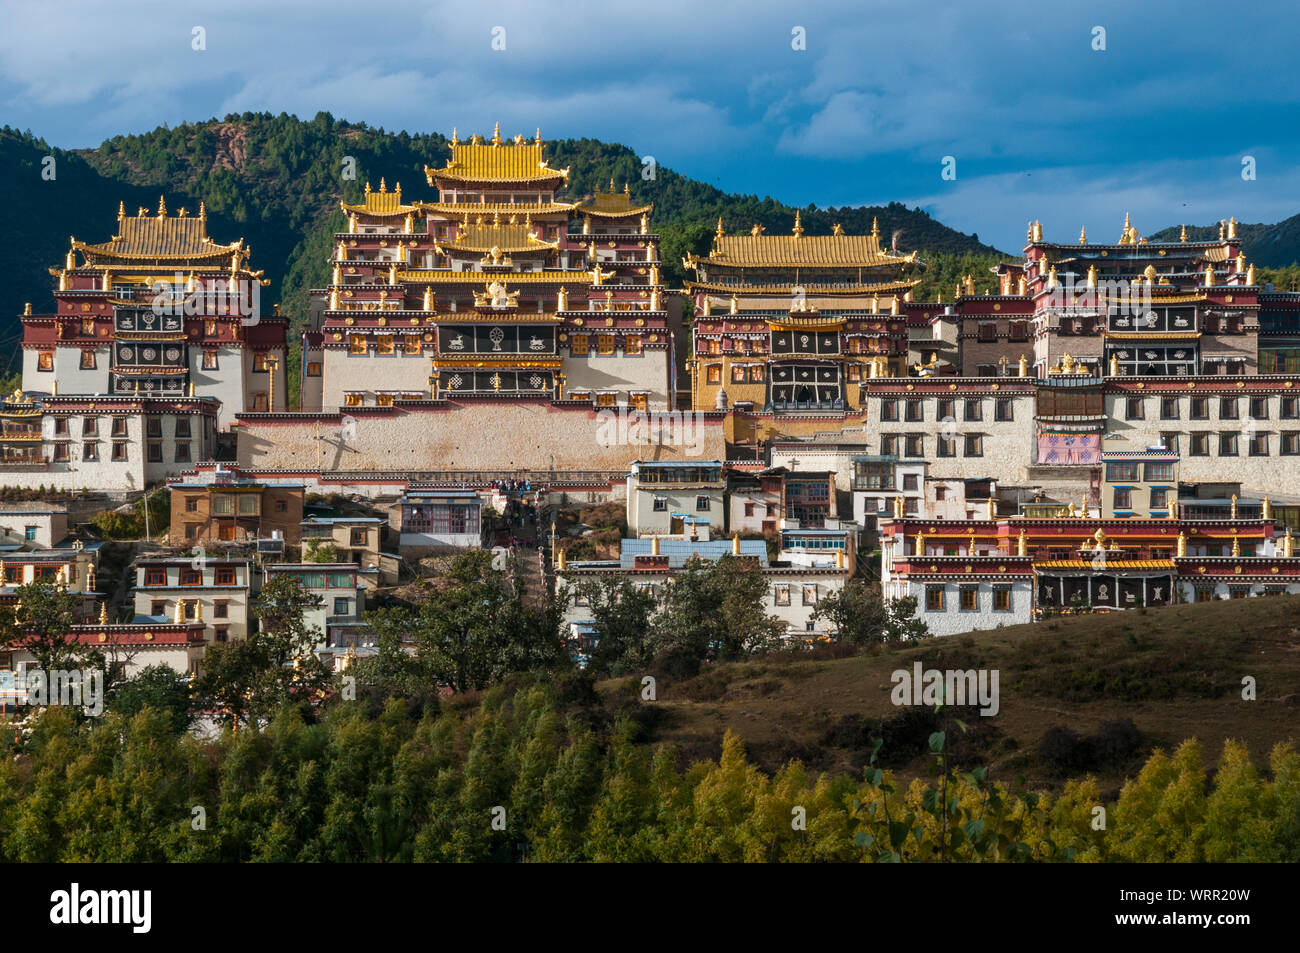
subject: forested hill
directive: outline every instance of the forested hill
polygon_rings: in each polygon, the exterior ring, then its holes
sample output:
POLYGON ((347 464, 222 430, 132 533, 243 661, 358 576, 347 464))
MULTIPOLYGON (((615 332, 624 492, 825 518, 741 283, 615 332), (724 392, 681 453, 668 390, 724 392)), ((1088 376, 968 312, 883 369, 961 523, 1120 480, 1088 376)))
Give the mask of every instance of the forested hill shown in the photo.
MULTIPOLYGON (((344 225, 338 200, 359 201, 367 179, 377 187, 382 176, 390 188, 400 180, 409 199, 436 198, 423 176, 424 165, 442 165, 449 156, 448 140, 442 135, 414 135, 337 120, 323 112, 308 122, 291 116, 248 113, 108 140, 97 148, 69 152, 52 148, 31 134, 5 128, 0 133, 0 173, 5 211, 0 227, 14 260, 0 298, 0 315, 10 340, 25 300, 38 311, 53 307, 48 268, 63 262, 70 234, 87 241, 105 241, 114 231, 118 206, 156 208, 160 192, 171 210, 206 202, 211 236, 224 243, 242 237, 252 250, 252 264, 272 279, 267 301, 281 301, 288 315, 298 319, 306 314, 306 289, 327 282, 330 233, 344 225), (356 159, 356 179, 342 179, 343 159, 356 159), (54 179, 42 179, 43 159, 54 156, 54 179)), ((609 182, 629 183, 635 197, 656 203, 653 225, 661 234, 667 282, 679 284, 682 253, 706 251, 720 216, 731 231, 762 223, 771 235, 789 233, 795 209, 773 199, 728 193, 660 166, 652 181, 643 181, 641 157, 629 148, 592 139, 548 141, 551 165, 572 170, 566 197, 577 200, 609 182)), ((921 211, 895 203, 882 207, 801 209, 807 234, 826 234, 838 222, 850 233, 868 232, 876 215, 884 237, 899 233, 899 248, 935 255, 985 258, 997 253, 977 238, 946 227, 921 211)))
MULTIPOLYGON (((1281 269, 1300 261, 1300 213, 1275 224, 1251 224, 1239 223, 1237 228, 1247 260, 1261 266, 1272 269, 1281 269)), ((1220 232, 1218 223, 1205 226, 1187 226, 1187 236, 1190 241, 1216 241, 1220 232)), ((1150 241, 1178 241, 1181 226, 1173 226, 1162 230, 1150 236, 1150 241)), ((1277 290, 1295 290, 1288 287, 1282 287, 1277 290)))

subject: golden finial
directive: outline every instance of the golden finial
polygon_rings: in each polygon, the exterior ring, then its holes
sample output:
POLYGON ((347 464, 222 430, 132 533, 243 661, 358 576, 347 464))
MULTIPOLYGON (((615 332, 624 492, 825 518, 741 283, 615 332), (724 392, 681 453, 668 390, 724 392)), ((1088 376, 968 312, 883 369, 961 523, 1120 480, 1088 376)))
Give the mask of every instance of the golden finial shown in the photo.
POLYGON ((492 140, 492 145, 499 145, 501 141, 499 126, 499 121, 494 126, 494 134, 492 140))
POLYGON ((1185 225, 1181 225, 1179 241, 1184 243, 1188 241, 1187 230, 1185 225))
POLYGON ((878 238, 880 234, 878 224, 878 219, 873 215, 873 223, 871 235, 878 238))
POLYGON ((118 217, 119 221, 125 218, 124 202, 120 200, 119 204, 118 217))
POLYGON ((1246 277, 1246 284, 1252 286, 1256 284, 1255 266, 1252 262, 1247 268, 1246 277))
POLYGON ((717 221, 717 226, 715 235, 719 238, 724 237, 725 233, 722 219, 720 216, 717 221))
POLYGON ((366 195, 371 194, 371 187, 369 182, 367 181, 365 185, 365 189, 364 190, 366 195))
POLYGON ((1081 227, 1081 231, 1079 239, 1079 244, 1084 245, 1087 243, 1086 226, 1081 227))
POLYGON ((1237 224, 1234 218, 1230 217, 1227 226, 1227 238, 1230 240, 1237 240, 1237 224))
POLYGON ((793 235, 797 238, 803 234, 804 230, 801 224, 801 215, 799 210, 796 210, 795 221, 792 231, 793 235))
POLYGON ((400 202, 401 194, 401 186, 399 181, 395 185, 395 195, 396 199, 400 202))
POLYGON ((386 183, 385 179, 381 176, 381 182, 380 193, 386 193, 386 183))
POLYGON ((32 313, 32 306, 30 302, 25 302, 24 315, 29 317, 32 313))
POLYGON ((459 144, 458 134, 456 127, 453 127, 453 135, 450 144, 454 146, 459 144))
POLYGON ((100 602, 99 620, 100 624, 108 624, 107 606, 105 601, 100 602))
POLYGON ((624 187, 623 191, 624 195, 630 197, 630 189, 629 184, 625 181, 624 187))
POLYGON ((1226 221, 1221 220, 1219 224, 1219 240, 1223 242, 1226 238, 1226 221))
POLYGON ((540 127, 537 127, 535 139, 534 144, 539 146, 542 145, 542 139, 540 131, 540 127))
POLYGON ((615 186, 614 179, 611 175, 609 182, 609 187, 608 192, 612 195, 615 191, 615 186))
POLYGON ((162 195, 160 196, 157 214, 160 219, 166 216, 166 208, 164 199, 162 195))

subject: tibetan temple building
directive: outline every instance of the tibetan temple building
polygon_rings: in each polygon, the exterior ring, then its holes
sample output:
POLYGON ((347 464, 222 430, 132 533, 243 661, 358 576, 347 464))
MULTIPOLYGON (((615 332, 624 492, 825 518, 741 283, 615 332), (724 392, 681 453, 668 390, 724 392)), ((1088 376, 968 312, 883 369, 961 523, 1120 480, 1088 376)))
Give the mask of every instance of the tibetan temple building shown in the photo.
POLYGON ((906 276, 918 264, 916 252, 901 254, 881 247, 878 225, 867 236, 849 236, 837 225, 830 236, 806 236, 797 212, 791 235, 765 235, 763 226, 755 225, 747 235, 728 235, 720 219, 711 251, 705 256, 688 255, 682 263, 695 277, 685 283, 693 305, 692 405, 697 409, 725 409, 730 403, 777 414, 851 414, 862 409, 862 382, 872 377, 905 376, 908 355, 906 304, 917 281, 906 276))
POLYGON ((437 190, 437 201, 404 202, 400 185, 367 189, 362 204, 343 203, 348 231, 335 235, 331 285, 316 293, 321 311, 317 326, 305 337, 304 410, 394 405, 402 401, 445 401, 465 397, 580 402, 645 410, 668 408, 673 387, 672 342, 664 311, 657 236, 648 229, 652 205, 633 202, 629 190, 601 192, 582 204, 562 197, 570 171, 549 166, 540 136, 503 139, 497 126, 490 140, 452 138, 450 159, 443 168, 426 167, 427 184, 437 190))
POLYGON ((156 214, 142 208, 132 217, 119 205, 116 233, 107 242, 89 243, 73 239, 63 267, 49 269, 57 284, 55 313, 23 315, 23 389, 30 395, 96 395, 213 398, 220 402, 220 426, 227 426, 240 411, 284 408, 287 396, 284 384, 286 318, 261 313, 260 292, 267 280, 247 266, 250 253, 241 240, 225 245, 208 237, 205 207, 192 217, 183 207, 172 217, 161 198, 156 214))

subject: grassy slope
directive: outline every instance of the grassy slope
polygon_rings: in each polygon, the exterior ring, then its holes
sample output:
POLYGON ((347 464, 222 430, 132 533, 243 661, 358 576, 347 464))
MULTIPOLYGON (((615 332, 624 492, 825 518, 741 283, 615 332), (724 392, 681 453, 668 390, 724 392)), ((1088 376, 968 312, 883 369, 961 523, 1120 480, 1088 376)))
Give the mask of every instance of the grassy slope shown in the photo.
MULTIPOLYGON (((993 778, 1020 786, 1055 787, 1060 783, 1036 755, 1037 743, 1046 729, 1061 724, 1087 735, 1105 721, 1131 717, 1143 735, 1143 757, 1154 746, 1169 748, 1189 736, 1200 738, 1209 764, 1215 764, 1226 737, 1246 742, 1259 766, 1265 766, 1269 749, 1280 740, 1300 745, 1300 597, 1277 597, 1068 618, 934 640, 917 647, 881 650, 840 659, 758 661, 717 666, 688 681, 660 684, 651 740, 675 743, 688 758, 717 757, 725 730, 742 736, 752 757, 770 772, 793 756, 818 769, 858 773, 865 762, 865 748, 827 735, 848 716, 890 717, 899 711, 890 704, 891 672, 920 660, 926 668, 996 668, 1000 674, 1001 710, 995 718, 967 718, 974 732, 966 748, 972 762, 989 764, 993 778), (1242 676, 1256 677, 1258 701, 1240 700, 1242 676)), ((613 700, 639 689, 639 679, 602 682, 599 688, 613 700)), ((1138 758, 1099 777, 1104 787, 1117 787, 1143 760, 1138 758)), ((924 773, 929 760, 921 756, 900 767, 903 776, 924 773)))

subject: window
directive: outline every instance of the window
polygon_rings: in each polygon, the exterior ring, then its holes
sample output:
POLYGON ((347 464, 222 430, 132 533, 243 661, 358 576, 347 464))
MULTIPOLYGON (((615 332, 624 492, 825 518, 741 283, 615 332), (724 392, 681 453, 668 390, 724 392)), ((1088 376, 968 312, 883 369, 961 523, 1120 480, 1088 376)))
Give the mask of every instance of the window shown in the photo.
POLYGON ((274 510, 277 513, 286 513, 288 510, 288 501, 281 499, 275 501, 274 510))
POLYGON ((1013 420, 1014 408, 1014 401, 1010 398, 998 398, 995 402, 995 420, 1004 422, 1013 420))
POLYGON ((349 337, 349 353, 354 354, 366 354, 368 349, 366 336, 363 334, 351 334, 349 337))
POLYGON ((940 585, 927 585, 925 588, 925 607, 927 611, 943 611, 944 607, 944 586, 940 585))
POLYGON ((152 462, 159 463, 163 462, 162 443, 155 441, 147 443, 147 456, 148 462, 152 462))
POLYGON ((997 332, 997 325, 993 322, 981 322, 978 326, 978 341, 983 342, 992 342, 996 340, 997 332))
POLYGON ((1107 479, 1111 482, 1125 480, 1132 481, 1138 480, 1138 464, 1135 462, 1113 462, 1107 464, 1107 479))
POLYGON ((152 600, 150 615, 156 617, 166 617, 166 602, 162 600, 152 600))
POLYGON ((1268 434, 1255 434, 1250 437, 1248 451, 1250 456, 1255 457, 1264 457, 1269 456, 1269 439, 1268 434))
POLYGON ((83 419, 82 433, 83 437, 93 437, 98 435, 98 417, 87 417, 83 419))
POLYGON ((320 377, 322 374, 322 362, 318 361, 308 361, 307 366, 306 373, 308 377, 320 377))
POLYGON ((963 611, 975 611, 978 607, 978 587, 974 586, 962 586, 960 589, 960 609, 963 611))
POLYGON ((1172 462, 1152 462, 1145 465, 1145 478, 1147 482, 1168 481, 1173 479, 1174 469, 1172 462))
POLYGON ((1160 419, 1165 420, 1177 420, 1179 415, 1178 400, 1176 397, 1162 397, 1160 405, 1160 419))
POLYGON ((803 584, 801 596, 803 605, 815 605, 817 602, 818 592, 818 588, 816 584, 803 584))
POLYGON ((1161 432, 1161 444, 1168 450, 1174 453, 1178 453, 1180 444, 1179 442, 1180 434, 1177 432, 1161 432))
POLYGON ((916 474, 904 474, 902 481, 902 489, 905 491, 915 491, 918 485, 917 481, 918 479, 916 474))
POLYGON ((946 487, 941 485, 935 487, 935 501, 944 501, 946 498, 946 487))
POLYGON ((616 406, 617 393, 613 392, 603 392, 596 395, 596 405, 600 407, 611 407, 616 406))
POLYGON ((982 435, 967 435, 965 438, 965 446, 964 455, 967 457, 982 457, 982 435))
POLYGON ((92 442, 87 442, 83 444, 83 450, 82 457, 83 461, 94 462, 98 462, 98 451, 97 444, 92 442))
POLYGON ((1019 321, 1011 321, 1009 324, 1009 341, 1023 342, 1028 340, 1028 322, 1021 320, 1019 321))
POLYGON ((367 531, 363 528, 352 528, 350 531, 350 545, 354 547, 363 547, 367 545, 367 531))
POLYGON ((191 437, 191 423, 189 417, 178 417, 175 421, 175 437, 179 439, 187 439, 191 437))
POLYGON ((421 341, 418 335, 412 335, 403 336, 403 353, 407 355, 417 355, 421 354, 421 341))
POLYGON ((112 445, 112 452, 111 459, 115 462, 124 462, 128 460, 128 455, 127 450, 128 444, 124 442, 114 442, 112 445))
POLYGON ((1233 420, 1238 419, 1238 404, 1236 398, 1221 398, 1219 417, 1223 420, 1233 420))
POLYGON ((1008 612, 1012 611, 1012 603, 1011 599, 1012 591, 1010 586, 997 585, 993 587, 993 610, 997 612, 1008 612))
POLYGON ((363 394, 355 392, 345 393, 345 406, 363 406, 363 394))
POLYGON ((1252 419, 1259 420, 1265 420, 1269 418, 1268 407, 1268 398, 1264 397, 1256 397, 1250 399, 1250 415, 1252 419))
POLYGON ((82 350, 80 357, 80 369, 95 369, 96 365, 96 352, 93 350, 82 350))
POLYGON ((69 449, 68 444, 64 443, 55 444, 54 451, 54 462, 67 462, 69 459, 69 449))
POLYGON ((1190 415, 1190 419, 1199 420, 1204 420, 1209 419, 1208 398, 1200 397, 1195 397, 1191 399, 1190 415))
POLYGON ((1142 398, 1126 398, 1126 420, 1140 420, 1144 419, 1144 402, 1142 398))
POLYGON ((652 504, 652 512, 667 512, 667 499, 663 497, 654 497, 652 504))
POLYGON ((182 568, 180 572, 179 584, 183 586, 198 586, 202 584, 202 575, 201 570, 190 568, 182 568))
POLYGON ((351 599, 341 597, 334 599, 333 606, 333 614, 337 616, 345 616, 349 614, 350 605, 351 599))
POLYGON ((600 355, 614 355, 616 347, 616 339, 614 335, 603 334, 597 336, 597 353, 600 355))
POLYGON ((880 405, 880 419, 883 421, 898 421, 898 401, 895 399, 883 399, 880 405))
POLYGON ((1284 432, 1281 436, 1281 455, 1300 455, 1300 432, 1284 432))
POLYGON ((1197 586, 1195 590, 1195 601, 1199 603, 1213 601, 1214 597, 1214 589, 1208 586, 1197 586))
POLYGON ((937 438, 937 448, 936 453, 938 457, 955 457, 955 437, 940 435, 937 438))
POLYGON ((377 336, 376 350, 378 354, 390 355, 395 353, 394 338, 392 334, 382 334, 377 336))
POLYGON ((228 494, 211 496, 211 511, 213 515, 220 516, 230 516, 234 515, 234 497, 228 494))
POLYGON ((924 438, 922 435, 908 434, 905 439, 905 456, 917 458, 924 457, 924 438))
POLYGON ((214 630, 214 640, 219 643, 224 643, 228 640, 229 634, 229 627, 216 627, 214 630))
POLYGON ((1189 441, 1189 456, 1209 456, 1209 435, 1204 433, 1190 434, 1189 441))
POLYGON ((776 584, 774 587, 774 601, 776 606, 790 606, 790 588, 788 584, 776 584))
POLYGON ((116 439, 126 438, 128 435, 127 426, 128 422, 126 417, 115 417, 111 419, 111 436, 116 439))
POLYGON ((918 515, 919 511, 919 500, 915 497, 909 497, 904 500, 904 515, 910 517, 918 515))
POLYGON ((624 338, 624 351, 625 355, 638 355, 642 353, 642 338, 638 335, 629 335, 624 338))
POLYGON ((202 353, 202 369, 207 370, 214 370, 218 369, 218 352, 210 349, 205 349, 202 353))
POLYGON ((706 369, 706 380, 708 384, 721 384, 721 364, 709 364, 706 369))
POLYGON ((744 503, 744 515, 747 517, 753 517, 755 513, 755 504, 748 501, 744 503))
POLYGON ((67 436, 69 431, 67 418, 55 418, 54 432, 55 436, 67 436))
POLYGON ((964 403, 964 419, 967 421, 982 421, 982 401, 979 399, 967 399, 964 403))
POLYGON ((1168 490, 1164 489, 1152 489, 1150 492, 1150 509, 1155 510, 1166 509, 1168 506, 1168 490))
POLYGON ((1131 488, 1114 488, 1113 508, 1117 510, 1127 510, 1131 509, 1131 488))
POLYGON ((589 339, 587 334, 573 334, 571 340, 571 351, 574 356, 584 356, 588 354, 589 348, 589 339))
POLYGON ((238 516, 255 516, 260 514, 260 497, 255 494, 244 493, 238 495, 238 516))
POLYGON ((710 500, 708 496, 702 495, 697 495, 695 506, 696 511, 709 511, 710 507, 710 500))
POLYGON ((898 436, 892 435, 881 435, 881 455, 886 456, 897 456, 897 446, 898 436))
POLYGON ((53 372, 54 352, 50 351, 42 351, 38 353, 38 359, 37 370, 41 372, 53 372))
POLYGON ((174 462, 191 462, 191 445, 187 441, 175 444, 174 457, 174 462))
POLYGON ((228 618, 229 614, 229 600, 214 600, 213 607, 213 617, 223 619, 228 618))
POLYGON ((941 421, 951 419, 955 419, 954 414, 954 400, 950 398, 941 398, 936 401, 936 419, 941 421))
POLYGON ((227 566, 225 567, 217 567, 215 571, 215 584, 219 586, 231 586, 236 585, 236 567, 227 566))
POLYGON ((1280 417, 1284 419, 1300 419, 1300 398, 1292 397, 1285 397, 1281 399, 1280 417))
POLYGON ((924 406, 922 400, 909 400, 905 402, 905 419, 910 422, 919 422, 924 420, 924 406))
POLYGON ((162 426, 161 419, 156 417, 147 418, 146 425, 146 437, 161 438, 162 434, 162 426))
POLYGON ((200 529, 200 524, 192 523, 187 523, 185 526, 185 538, 189 540, 194 540, 198 538, 200 529))
POLYGON ((1219 456, 1238 456, 1237 433, 1224 433, 1219 435, 1219 456))
POLYGON ((145 575, 144 586, 162 586, 166 585, 166 573, 165 569, 159 568, 149 568, 145 570, 145 575))

